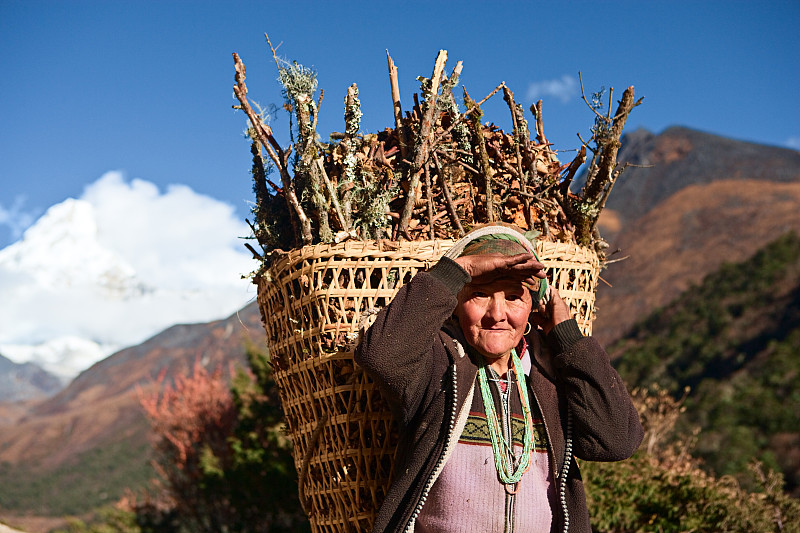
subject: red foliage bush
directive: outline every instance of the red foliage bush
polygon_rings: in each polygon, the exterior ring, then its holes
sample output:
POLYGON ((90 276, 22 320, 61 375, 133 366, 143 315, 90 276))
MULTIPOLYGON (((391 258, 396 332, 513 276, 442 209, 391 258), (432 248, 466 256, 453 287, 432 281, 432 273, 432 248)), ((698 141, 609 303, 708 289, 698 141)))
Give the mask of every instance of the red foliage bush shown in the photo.
POLYGON ((209 522, 209 506, 229 508, 229 503, 209 496, 209 479, 216 473, 221 475, 224 465, 230 463, 233 455, 229 441, 236 425, 237 415, 228 381, 220 368, 210 372, 197 360, 190 375, 177 375, 169 385, 163 372, 156 381, 157 392, 147 394, 140 391, 140 402, 149 420, 155 437, 153 465, 159 477, 157 483, 161 497, 170 502, 173 511, 179 515, 204 523, 209 522))

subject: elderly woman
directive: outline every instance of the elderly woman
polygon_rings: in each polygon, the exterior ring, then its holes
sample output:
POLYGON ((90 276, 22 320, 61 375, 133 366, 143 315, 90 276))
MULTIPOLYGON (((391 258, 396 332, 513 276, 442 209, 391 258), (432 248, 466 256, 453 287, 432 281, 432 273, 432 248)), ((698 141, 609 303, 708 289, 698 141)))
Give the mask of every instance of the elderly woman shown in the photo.
POLYGON ((641 424, 624 385, 605 352, 592 337, 584 337, 557 290, 547 287, 542 265, 535 256, 531 243, 519 232, 503 226, 488 226, 469 234, 432 268, 413 277, 364 334, 355 358, 378 383, 394 411, 402 431, 391 486, 376 519, 375 532, 590 532, 589 517, 576 458, 608 462, 625 459, 635 452, 643 436, 641 424))

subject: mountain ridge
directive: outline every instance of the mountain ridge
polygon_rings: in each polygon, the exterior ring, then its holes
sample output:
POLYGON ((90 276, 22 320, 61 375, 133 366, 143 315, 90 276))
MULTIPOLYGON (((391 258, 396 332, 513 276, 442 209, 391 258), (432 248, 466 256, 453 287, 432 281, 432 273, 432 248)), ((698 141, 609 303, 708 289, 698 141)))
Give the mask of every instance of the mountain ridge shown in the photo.
POLYGON ((623 172, 613 190, 599 223, 601 233, 610 244, 609 263, 601 275, 605 283, 599 283, 596 301, 597 316, 593 326, 593 334, 604 344, 609 344, 624 334, 639 317, 662 305, 726 261, 741 261, 754 251, 786 231, 800 227, 800 152, 727 139, 681 127, 674 127, 657 136, 643 131, 634 132, 633 142, 621 148, 619 162, 653 161, 652 152, 657 152, 658 165, 651 168, 630 167, 623 172), (702 167, 687 166, 687 162, 730 158, 734 163, 726 160, 702 167), (739 173, 725 173, 745 154, 749 162, 737 166, 739 173), (647 191, 646 211, 636 202, 647 191), (769 169, 781 178, 773 180, 763 169, 769 169), (741 173, 746 169, 759 169, 749 177, 741 173))
POLYGON ((53 374, 32 363, 16 363, 0 354, 0 402, 15 402, 37 400, 52 395, 63 387, 62 381, 53 374))
POLYGON ((680 126, 671 126, 658 135, 643 129, 624 135, 618 157, 619 163, 632 165, 620 175, 605 206, 623 215, 626 220, 632 222, 672 195, 689 185, 707 184, 721 179, 769 181, 787 183, 800 181, 800 151, 786 148, 736 140, 680 126))
POLYGON ((145 421, 138 404, 138 391, 152 391, 161 372, 169 379, 177 374, 189 372, 196 359, 209 368, 234 364, 245 364, 245 343, 264 345, 265 337, 256 305, 252 303, 226 319, 200 324, 175 325, 139 345, 121 350, 84 371, 62 390, 53 396, 33 405, 0 431, 0 462, 35 461, 46 467, 59 464, 73 454, 84 452, 126 430, 132 425, 145 428, 132 420, 145 421))

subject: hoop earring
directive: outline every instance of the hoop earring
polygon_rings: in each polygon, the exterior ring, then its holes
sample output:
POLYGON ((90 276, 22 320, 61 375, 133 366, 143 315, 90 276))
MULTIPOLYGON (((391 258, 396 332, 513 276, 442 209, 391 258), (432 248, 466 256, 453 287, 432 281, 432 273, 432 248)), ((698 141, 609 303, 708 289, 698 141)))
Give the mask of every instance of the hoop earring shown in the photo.
POLYGON ((525 325, 527 326, 523 334, 526 335, 527 335, 531 332, 532 328, 532 326, 530 322, 529 322, 525 325))

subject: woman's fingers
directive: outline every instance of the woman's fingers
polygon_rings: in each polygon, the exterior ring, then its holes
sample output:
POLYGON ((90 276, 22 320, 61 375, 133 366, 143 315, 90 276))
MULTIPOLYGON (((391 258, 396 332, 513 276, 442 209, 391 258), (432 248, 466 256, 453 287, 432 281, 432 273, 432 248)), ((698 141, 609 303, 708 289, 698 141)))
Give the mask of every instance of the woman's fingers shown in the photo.
POLYGON ((474 283, 482 283, 504 277, 522 282, 545 278, 544 265, 531 254, 520 254, 512 256, 507 256, 500 254, 480 254, 482 255, 464 256, 460 257, 455 260, 471 277, 474 283))
POLYGON ((538 278, 542 278, 546 277, 543 264, 537 260, 531 255, 529 258, 511 266, 511 269, 523 273, 529 274, 534 277, 538 278))
POLYGON ((484 264, 485 268, 475 277, 487 277, 493 279, 505 277, 517 280, 522 281, 530 277, 543 277, 543 265, 536 260, 532 255, 526 254, 522 254, 518 256, 501 256, 492 258, 490 261, 484 264))
POLYGON ((546 305, 541 303, 537 309, 530 317, 532 323, 542 328, 545 334, 549 333, 555 325, 570 319, 571 313, 566 303, 561 297, 557 289, 551 286, 550 289, 550 298, 546 305))

